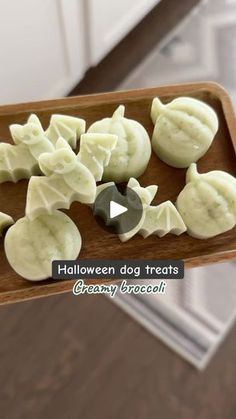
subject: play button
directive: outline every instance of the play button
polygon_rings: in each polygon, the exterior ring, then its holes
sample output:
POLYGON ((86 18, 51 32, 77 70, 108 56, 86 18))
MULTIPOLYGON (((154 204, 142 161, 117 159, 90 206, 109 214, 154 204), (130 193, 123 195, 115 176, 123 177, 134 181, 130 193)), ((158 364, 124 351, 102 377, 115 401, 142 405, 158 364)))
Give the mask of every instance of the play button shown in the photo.
POLYGON ((93 208, 93 213, 98 223, 107 231, 118 234, 123 234, 129 232, 138 225, 142 217, 143 211, 143 206, 140 198, 135 191, 127 186, 123 194, 117 188, 115 184, 101 189, 96 198, 93 208))
POLYGON ((111 219, 116 217, 128 211, 128 208, 121 205, 114 201, 110 201, 110 215, 109 215, 111 219))

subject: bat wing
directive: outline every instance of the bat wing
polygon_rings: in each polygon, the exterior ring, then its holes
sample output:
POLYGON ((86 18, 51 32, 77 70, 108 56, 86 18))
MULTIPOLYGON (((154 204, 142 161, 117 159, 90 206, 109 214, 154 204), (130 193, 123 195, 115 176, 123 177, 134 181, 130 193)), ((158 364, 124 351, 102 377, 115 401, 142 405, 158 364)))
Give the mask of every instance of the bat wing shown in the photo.
POLYGON ((67 174, 64 176, 58 174, 54 174, 50 176, 35 176, 31 177, 29 182, 26 203, 26 214, 29 218, 33 219, 44 212, 52 213, 55 209, 69 209, 72 202, 76 201, 88 204, 93 204, 96 194, 96 183, 90 171, 83 165, 79 163, 77 168, 74 170, 73 174, 67 174))
POLYGON ((179 213, 171 201, 167 201, 157 206, 151 206, 147 208, 144 221, 139 233, 145 238, 152 234, 162 237, 169 233, 179 235, 186 231, 186 227, 179 213))
POLYGON ((53 114, 51 118, 49 126, 45 133, 46 135, 55 146, 57 140, 61 137, 74 149, 76 148, 77 140, 85 131, 85 124, 86 126, 85 120, 76 117, 65 115, 53 114))
POLYGON ((36 159, 32 156, 27 147, 21 144, 15 145, 4 143, 0 143, 0 184, 7 181, 16 182, 21 179, 29 179, 32 175, 36 175, 41 173, 36 159))
POLYGON ((90 171, 93 175, 96 181, 100 181, 103 175, 104 169, 109 163, 112 151, 115 147, 117 143, 118 137, 115 135, 110 134, 92 133, 86 133, 81 136, 80 145, 80 150, 78 154, 78 157, 81 163, 85 165, 90 171))
POLYGON ((52 214, 54 210, 59 209, 69 209, 71 204, 76 198, 75 192, 64 180, 61 176, 54 175, 49 177, 43 176, 35 176, 31 177, 29 182, 27 194, 26 205, 26 215, 31 219, 33 219, 45 212, 52 214))
POLYGON ((125 233, 119 234, 119 239, 123 242, 125 242, 132 238, 132 237, 138 233, 139 233, 140 229, 140 227, 141 229, 145 218, 145 214, 143 213, 142 217, 138 224, 131 230, 125 233))

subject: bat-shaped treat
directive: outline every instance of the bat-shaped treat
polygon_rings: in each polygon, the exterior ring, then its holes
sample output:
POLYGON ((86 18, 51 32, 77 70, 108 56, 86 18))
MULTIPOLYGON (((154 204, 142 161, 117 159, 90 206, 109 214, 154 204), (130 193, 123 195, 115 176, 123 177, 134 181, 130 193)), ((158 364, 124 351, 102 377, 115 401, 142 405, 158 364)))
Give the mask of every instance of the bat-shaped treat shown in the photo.
POLYGON ((15 144, 10 144, 2 142, 0 144, 0 183, 7 181, 16 182, 21 179, 26 178, 30 178, 31 175, 36 175, 41 173, 38 164, 38 158, 41 153, 52 151, 54 150, 54 146, 46 136, 39 120, 36 115, 32 114, 28 119, 26 124, 22 125, 18 124, 13 124, 9 127, 11 135, 15 144))
POLYGON ((152 234, 162 237, 169 233, 179 235, 186 231, 186 227, 183 221, 181 216, 174 205, 171 201, 166 201, 156 206, 150 206, 146 209, 144 221, 140 230, 139 229, 139 233, 145 238, 152 234))
POLYGON ((0 183, 7 181, 16 182, 21 179, 25 178, 29 178, 33 175, 37 175, 41 173, 38 163, 38 159, 41 154, 47 152, 52 152, 55 148, 55 144, 58 138, 62 136, 70 144, 72 148, 76 148, 76 143, 80 136, 85 130, 85 121, 80 118, 72 117, 65 115, 52 115, 48 129, 45 132, 39 119, 35 114, 31 114, 25 125, 15 124, 10 125, 9 129, 15 145, 2 142, 0 145, 0 183))
POLYGON ((96 181, 101 179, 103 172, 104 166, 108 164, 112 149, 115 147, 117 139, 116 135, 102 134, 83 134, 80 148, 80 152, 76 155, 68 144, 63 138, 59 138, 56 143, 54 152, 48 153, 44 153, 39 158, 39 167, 46 177, 37 176, 33 176, 30 180, 27 193, 26 210, 26 215, 30 218, 34 218, 41 213, 46 211, 50 213, 55 209, 64 208, 69 208, 72 202, 77 201, 87 204, 93 204, 96 194, 96 181))
POLYGON ((28 148, 24 144, 14 145, 2 142, 0 144, 0 184, 9 181, 15 183, 21 179, 27 179, 31 177, 31 175, 36 175, 40 173, 38 163, 31 154, 28 148))
MULTIPOLYGON (((143 214, 137 226, 126 233, 119 234, 120 241, 124 242, 128 240, 136 234, 140 234, 145 238, 152 234, 162 237, 169 233, 179 235, 186 231, 186 227, 181 216, 174 205, 170 201, 166 201, 156 206, 152 206, 150 205, 156 194, 158 188, 155 184, 147 187, 141 187, 138 181, 134 178, 130 178, 127 186, 135 191, 141 200, 143 207, 143 214)), ((115 184, 111 182, 97 186, 96 196, 105 189, 115 184)))
MULTIPOLYGON (((148 202, 142 206, 144 207, 143 212, 142 223, 137 233, 141 235, 145 238, 152 234, 162 237, 169 233, 179 235, 186 231, 186 227, 183 221, 181 216, 171 201, 166 201, 156 206, 152 206, 148 202)), ((143 189, 148 190, 148 188, 154 188, 154 185, 146 188, 142 188, 139 184, 137 180, 131 178, 128 184, 139 196, 142 202, 145 203, 143 196, 143 189)), ((121 237, 120 237, 123 242, 129 239, 129 232, 121 237)), ((153 197, 154 199, 155 193, 153 197)))
POLYGON ((135 192, 136 192, 142 202, 143 210, 142 216, 138 224, 131 230, 125 233, 119 234, 119 239, 123 242, 127 241, 140 231, 145 220, 146 212, 154 198, 156 194, 158 189, 158 185, 151 185, 147 187, 141 187, 138 181, 134 178, 130 178, 128 184, 127 183, 128 188, 130 188, 135 192))
POLYGON ((26 214, 31 220, 46 211, 51 214, 55 210, 61 208, 69 208, 72 202, 77 201, 88 204, 93 203, 96 195, 96 183, 94 177, 87 167, 81 163, 76 155, 68 144, 63 138, 59 138, 56 143, 55 150, 51 153, 44 153, 39 158, 39 165, 41 170, 46 176, 32 176, 29 182, 27 194, 26 207, 26 214))

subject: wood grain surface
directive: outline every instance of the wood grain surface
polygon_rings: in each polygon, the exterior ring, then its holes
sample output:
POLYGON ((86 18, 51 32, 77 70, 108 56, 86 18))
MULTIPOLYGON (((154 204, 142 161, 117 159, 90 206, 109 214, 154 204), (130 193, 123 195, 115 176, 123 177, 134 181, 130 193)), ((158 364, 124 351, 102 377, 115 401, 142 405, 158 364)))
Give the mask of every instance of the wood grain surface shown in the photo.
MULTIPOLYGON (((39 117, 46 129, 52 113, 58 113, 79 116, 86 119, 88 128, 92 122, 112 114, 118 104, 126 104, 126 116, 137 120, 145 126, 151 136, 153 128, 150 118, 150 108, 153 97, 158 96, 167 101, 181 95, 191 96, 203 100, 215 109, 220 121, 220 127, 212 146, 206 155, 200 160, 198 165, 200 172, 204 172, 215 169, 224 170, 236 176, 236 161, 235 157, 236 143, 236 121, 231 101, 227 93, 217 83, 200 83, 168 86, 146 89, 67 98, 55 100, 4 106, 0 106, 0 141, 11 141, 8 127, 12 123, 24 123, 30 113, 35 112, 39 117)), ((83 259, 95 258, 110 259, 183 259, 187 267, 199 266, 204 264, 236 259, 236 233, 235 229, 209 240, 199 240, 189 237, 186 233, 178 237, 169 235, 161 239, 153 235, 144 240, 141 236, 136 236, 126 243, 121 243, 118 238, 102 229, 95 221, 90 208, 75 202, 66 213, 72 218, 79 228, 83 239, 83 246, 79 257, 83 259)), ((0 304, 70 291, 74 281, 61 281, 57 282, 50 280, 39 283, 28 282, 18 276, 10 267, 5 256, 3 246, 3 240, 0 242, 0 304)), ((148 168, 140 180, 141 185, 159 184, 159 188, 155 201, 155 205, 168 199, 175 201, 178 194, 185 185, 185 169, 174 169, 161 162, 153 152, 148 168)), ((23 180, 15 184, 8 182, 0 185, 0 210, 9 214, 16 220, 24 215, 26 194, 28 181, 23 180)))
POLYGON ((71 293, 64 295, 0 307, 0 389, 0 419, 236 419, 236 400, 235 396, 236 370, 235 353, 236 325, 215 355, 206 370, 199 372, 139 325, 104 296, 86 295, 75 297, 71 293))

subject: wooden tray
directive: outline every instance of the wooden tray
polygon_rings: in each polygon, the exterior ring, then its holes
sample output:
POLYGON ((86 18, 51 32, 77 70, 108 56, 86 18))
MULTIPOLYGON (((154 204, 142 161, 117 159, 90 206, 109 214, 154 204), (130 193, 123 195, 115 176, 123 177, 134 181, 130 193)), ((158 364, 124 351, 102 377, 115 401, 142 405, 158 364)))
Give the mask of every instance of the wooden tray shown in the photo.
MULTIPOLYGON (((150 109, 152 100, 155 96, 159 96, 165 101, 169 101, 177 96, 186 95, 201 99, 212 106, 217 112, 220 123, 220 127, 212 146, 206 155, 199 161, 198 166, 201 173, 216 169, 224 170, 236 176, 236 121, 232 104, 227 92, 216 83, 201 83, 167 86, 154 88, 76 97, 22 104, 4 106, 0 106, 0 141, 11 141, 8 126, 12 123, 24 123, 30 113, 35 111, 46 128, 52 113, 59 113, 79 116, 87 120, 87 128, 94 121, 111 115, 118 104, 126 104, 126 116, 137 120, 143 124, 151 136, 153 128, 150 118, 150 109)), ((126 243, 121 243, 116 236, 106 232, 98 226, 93 217, 90 208, 75 202, 67 212, 78 226, 81 232, 83 240, 83 246, 79 258, 126 259, 184 259, 186 267, 192 267, 229 260, 236 258, 236 229, 206 241, 194 239, 185 234, 178 237, 169 235, 161 239, 155 236, 144 239, 140 236, 136 236, 126 243)), ((3 246, 3 239, 1 239, 0 248, 0 304, 29 299, 70 291, 73 285, 73 281, 57 281, 50 280, 39 283, 28 282, 17 275, 10 267, 5 256, 3 246)), ((140 179, 141 185, 159 184, 159 189, 155 200, 156 204, 168 199, 175 201, 177 196, 185 184, 185 169, 174 169, 161 162, 153 152, 147 171, 140 179)), ((9 214, 16 220, 24 215, 26 193, 28 181, 22 180, 16 184, 8 183, 0 184, 0 210, 9 214)))

